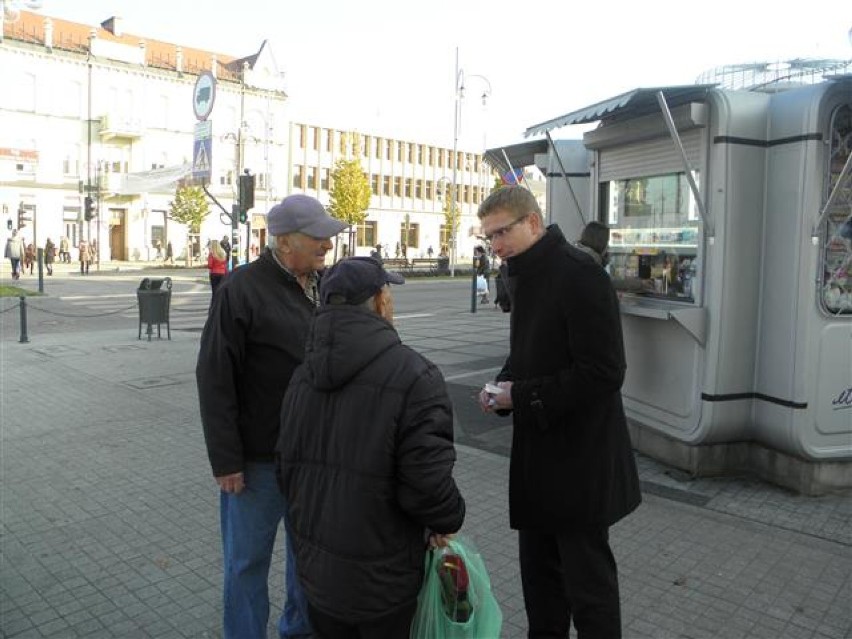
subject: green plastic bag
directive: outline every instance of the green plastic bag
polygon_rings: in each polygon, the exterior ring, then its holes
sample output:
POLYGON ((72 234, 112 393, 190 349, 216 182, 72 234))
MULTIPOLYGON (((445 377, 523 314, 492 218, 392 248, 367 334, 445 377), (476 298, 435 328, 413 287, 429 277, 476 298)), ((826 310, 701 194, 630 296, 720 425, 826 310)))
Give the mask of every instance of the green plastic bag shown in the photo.
POLYGON ((424 581, 418 597, 417 609, 411 628, 410 639, 499 639, 502 625, 502 613, 491 589, 490 580, 481 557, 466 538, 455 537, 446 549, 430 550, 426 555, 424 581))

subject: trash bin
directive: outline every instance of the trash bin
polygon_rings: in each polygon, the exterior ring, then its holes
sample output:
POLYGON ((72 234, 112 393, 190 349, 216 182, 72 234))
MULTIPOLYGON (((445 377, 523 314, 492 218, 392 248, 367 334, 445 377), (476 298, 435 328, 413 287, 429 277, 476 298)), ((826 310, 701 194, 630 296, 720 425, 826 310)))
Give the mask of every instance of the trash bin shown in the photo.
POLYGON ((445 256, 439 256, 436 261, 437 263, 437 273, 440 275, 446 275, 450 273, 449 266, 449 257, 445 256))
POLYGON ((169 313, 172 283, 169 277, 163 278, 143 278, 137 290, 137 296, 139 308, 139 324, 138 339, 141 339, 143 323, 148 325, 146 333, 150 342, 153 333, 152 326, 157 324, 157 336, 161 339, 161 324, 166 324, 168 340, 172 339, 170 335, 169 313))

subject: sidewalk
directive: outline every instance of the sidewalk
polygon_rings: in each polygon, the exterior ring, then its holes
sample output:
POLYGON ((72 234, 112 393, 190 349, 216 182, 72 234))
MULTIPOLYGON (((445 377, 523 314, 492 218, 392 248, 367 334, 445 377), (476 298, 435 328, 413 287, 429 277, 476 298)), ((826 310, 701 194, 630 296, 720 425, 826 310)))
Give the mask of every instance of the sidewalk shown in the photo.
MULTIPOLYGON (((126 330, 44 335, 31 345, 0 341, 0 533, 0 637, 220 637, 221 571, 217 492, 209 471, 198 415, 194 375, 198 333, 173 331, 172 340, 137 341, 135 326, 126 330)), ((848 497, 803 498, 746 478, 693 480, 642 456, 638 457, 645 498, 639 509, 612 529, 612 543, 620 568, 625 638, 852 637, 852 506, 848 497)), ((504 638, 525 637, 526 625, 517 566, 516 534, 508 528, 507 490, 509 421, 483 417, 472 403, 477 389, 494 374, 504 355, 509 322, 503 313, 448 311, 437 317, 410 318, 398 322, 402 339, 431 358, 443 370, 456 406, 458 442, 457 480, 469 506, 464 531, 482 552, 504 615, 504 638)), ((279 540, 271 583, 274 610, 281 610, 283 554, 279 540)))

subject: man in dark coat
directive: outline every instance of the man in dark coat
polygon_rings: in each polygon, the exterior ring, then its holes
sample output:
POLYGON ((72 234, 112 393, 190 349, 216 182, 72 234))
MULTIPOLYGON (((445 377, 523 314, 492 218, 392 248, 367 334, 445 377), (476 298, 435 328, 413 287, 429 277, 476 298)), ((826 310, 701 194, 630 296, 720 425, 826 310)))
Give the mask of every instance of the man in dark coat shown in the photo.
MULTIPOLYGON (((220 507, 224 562, 224 636, 228 639, 266 639, 269 613, 268 576, 276 534, 287 508, 278 486, 273 455, 278 435, 281 402, 293 371, 304 357, 305 342, 318 302, 318 271, 324 268, 325 256, 332 247, 331 239, 347 226, 329 216, 317 199, 294 193, 272 208, 267 216, 267 227, 275 243, 256 260, 236 270, 223 281, 212 300, 209 317, 202 333, 196 372, 202 424, 213 476, 220 489, 220 507)), ((278 624, 278 636, 284 638, 310 635, 307 613, 295 573, 289 534, 285 539, 287 600, 278 624)))
POLYGON ((402 283, 402 277, 387 272, 370 257, 353 257, 337 263, 324 276, 321 286, 321 305, 308 340, 305 362, 294 372, 282 405, 280 438, 277 447, 281 485, 288 505, 298 574, 308 600, 311 623, 317 637, 407 638, 422 583, 428 535, 432 545, 446 545, 445 535, 456 532, 462 525, 466 507, 451 474, 455 459, 452 408, 441 373, 432 363, 402 343, 392 324, 393 308, 389 283, 402 283))
POLYGON ((484 411, 513 412, 513 437, 510 467, 510 526, 518 530, 522 584, 531 637, 567 637, 572 618, 580 639, 621 637, 620 614, 616 564, 608 543, 608 528, 637 507, 641 498, 620 392, 626 368, 617 298, 606 273, 591 257, 568 243, 556 225, 545 228, 541 211, 533 195, 521 186, 510 186, 491 193, 478 209, 483 231, 499 258, 506 261, 513 286, 509 356, 497 379, 502 392, 481 391, 479 400, 484 411))

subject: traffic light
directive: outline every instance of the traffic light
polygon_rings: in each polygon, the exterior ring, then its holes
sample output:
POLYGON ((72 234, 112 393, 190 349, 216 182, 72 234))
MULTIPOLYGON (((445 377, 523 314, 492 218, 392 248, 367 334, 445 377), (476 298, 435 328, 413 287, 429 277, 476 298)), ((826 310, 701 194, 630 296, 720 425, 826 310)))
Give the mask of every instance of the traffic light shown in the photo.
POLYGON ((239 176, 238 193, 239 206, 240 210, 239 215, 239 219, 240 223, 245 223, 247 218, 247 212, 254 207, 255 176, 248 173, 247 169, 245 174, 239 176))
POLYGON ((7 221, 7 228, 8 230, 12 230, 13 228, 13 223, 11 218, 8 218, 7 221))
POLYGON ((19 229, 24 227, 24 221, 25 211, 23 203, 20 203, 18 210, 18 227, 19 229))
POLYGON ((84 217, 86 221, 91 221, 94 216, 94 212, 93 199, 91 196, 86 196, 84 199, 84 217))

